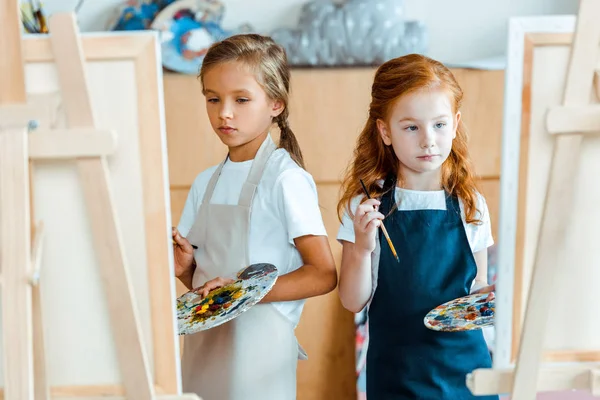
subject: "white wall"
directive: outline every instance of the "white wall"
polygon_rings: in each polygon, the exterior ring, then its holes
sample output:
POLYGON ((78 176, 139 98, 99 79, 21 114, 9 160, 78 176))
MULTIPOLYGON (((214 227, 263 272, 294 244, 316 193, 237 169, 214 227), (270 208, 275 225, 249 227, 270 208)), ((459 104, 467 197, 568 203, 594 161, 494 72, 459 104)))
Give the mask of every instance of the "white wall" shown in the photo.
POLYGON ((512 16, 522 16, 556 14, 577 14, 579 0, 406 0, 405 5, 408 18, 423 20, 427 24, 430 40, 430 56, 444 62, 463 62, 471 60, 504 54, 506 47, 506 41, 508 18, 512 16))
MULTIPOLYGON (((409 18, 422 20, 427 24, 430 41, 430 56, 448 63, 459 63, 492 56, 503 55, 506 47, 507 18, 514 16, 560 14, 577 14, 579 0, 397 0, 405 5, 406 13, 409 18)), ((248 21, 262 32, 267 33, 278 26, 293 27, 297 20, 301 6, 308 0, 223 0, 227 8, 223 25, 229 28, 248 21)), ((81 29, 85 31, 105 30, 107 23, 117 7, 125 2, 124 0, 85 0, 79 15, 81 29)), ((44 0, 47 13, 70 10, 75 7, 77 0, 44 0)))

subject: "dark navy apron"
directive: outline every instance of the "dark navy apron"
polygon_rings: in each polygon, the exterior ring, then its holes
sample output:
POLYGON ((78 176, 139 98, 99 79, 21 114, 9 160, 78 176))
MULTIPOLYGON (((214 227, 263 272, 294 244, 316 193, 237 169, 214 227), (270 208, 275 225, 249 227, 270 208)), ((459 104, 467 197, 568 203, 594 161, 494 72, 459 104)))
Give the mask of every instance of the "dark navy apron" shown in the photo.
MULTIPOLYGON (((423 319, 430 310, 443 303, 468 294, 477 272, 476 264, 462 223, 458 199, 446 195, 446 210, 393 211, 384 221, 401 263, 396 262, 384 237, 380 234, 381 255, 379 262, 377 287, 369 309, 369 346, 367 356, 367 399, 372 400, 390 400, 419 399, 452 400, 475 399, 497 400, 499 396, 473 396, 466 386, 466 375, 476 368, 491 368, 491 359, 481 330, 462 332, 435 332, 424 327, 423 319)), ((391 189, 381 200, 380 211, 386 216, 395 203, 395 178, 388 178, 385 183, 386 189, 391 189)))

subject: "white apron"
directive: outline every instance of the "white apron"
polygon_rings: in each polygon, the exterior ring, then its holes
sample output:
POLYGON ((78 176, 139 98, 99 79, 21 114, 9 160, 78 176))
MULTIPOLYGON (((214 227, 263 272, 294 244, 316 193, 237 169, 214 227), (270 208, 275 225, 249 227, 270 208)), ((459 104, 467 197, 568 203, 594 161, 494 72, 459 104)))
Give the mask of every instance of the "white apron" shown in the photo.
MULTIPOLYGON (((293 324, 270 304, 257 304, 234 320, 209 330, 185 336, 182 364, 183 391, 196 393, 204 400, 292 400, 296 398, 296 371, 298 355, 298 344, 295 337, 293 324)), ((268 159, 276 147, 269 134, 261 146, 254 160, 247 179, 243 186, 237 205, 209 204, 225 160, 220 164, 210 180, 196 219, 187 237, 190 242, 198 246, 195 255, 197 266, 193 279, 193 288, 198 287, 207 280, 220 276, 229 276, 249 265, 248 242, 252 201, 268 159)))

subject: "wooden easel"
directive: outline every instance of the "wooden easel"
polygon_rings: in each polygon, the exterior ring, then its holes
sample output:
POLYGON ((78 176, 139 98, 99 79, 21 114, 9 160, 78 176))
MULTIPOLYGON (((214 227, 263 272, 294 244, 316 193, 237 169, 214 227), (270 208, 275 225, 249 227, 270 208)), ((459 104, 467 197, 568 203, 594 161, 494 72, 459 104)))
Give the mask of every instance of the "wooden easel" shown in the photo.
POLYGON ((581 0, 564 93, 563 105, 549 109, 546 120, 548 133, 556 135, 545 203, 533 274, 515 370, 482 369, 474 371, 467 379, 467 383, 473 394, 511 393, 511 400, 532 400, 538 390, 549 391, 553 390, 580 389, 588 390, 595 396, 600 396, 600 364, 596 363, 556 366, 541 366, 542 352, 552 296, 558 268, 568 266, 568 258, 563 245, 569 221, 568 211, 573 201, 574 176, 576 176, 581 144, 584 133, 600 133, 600 105, 589 105, 595 78, 595 68, 599 56, 598 49, 600 42, 600 0, 581 0))
POLYGON ((155 395, 148 362, 142 343, 140 327, 121 241, 119 227, 113 207, 105 158, 116 149, 115 135, 110 132, 97 130, 88 90, 81 43, 74 15, 69 13, 54 15, 50 20, 51 39, 69 128, 60 130, 48 129, 49 121, 44 109, 34 104, 27 104, 18 0, 0 0, 0 250, 0 260, 2 291, 3 344, 5 357, 4 400, 39 400, 51 398, 46 378, 38 282, 40 256, 43 242, 41 224, 35 229, 31 228, 32 213, 30 190, 30 168, 32 159, 72 159, 76 161, 89 214, 109 311, 118 360, 127 399, 199 400, 197 395, 155 395), (40 128, 30 131, 27 124, 35 120, 40 128), (32 229, 35 243, 31 244, 32 229))

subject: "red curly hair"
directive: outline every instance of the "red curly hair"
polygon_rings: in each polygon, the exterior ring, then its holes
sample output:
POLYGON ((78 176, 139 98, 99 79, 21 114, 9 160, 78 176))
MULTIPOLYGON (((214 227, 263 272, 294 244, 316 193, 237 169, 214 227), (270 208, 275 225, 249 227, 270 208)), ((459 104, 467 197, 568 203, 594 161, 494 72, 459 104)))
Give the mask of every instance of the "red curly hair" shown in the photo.
MULTIPOLYGON (((352 162, 345 173, 341 190, 342 194, 337 208, 339 220, 346 209, 351 215, 350 203, 353 198, 365 194, 360 183, 361 178, 373 198, 380 198, 384 193, 384 189, 377 183, 392 173, 402 182, 398 169, 399 161, 392 147, 385 145, 378 131, 376 123, 377 120, 387 121, 390 112, 397 99, 406 94, 429 88, 441 88, 449 93, 454 112, 460 110, 463 94, 461 89, 450 70, 439 62, 422 55, 412 54, 387 61, 377 69, 372 87, 368 119, 357 140, 352 162)), ((459 121, 456 134, 449 157, 442 163, 441 186, 446 192, 462 199, 467 223, 480 223, 476 216, 477 190, 473 171, 468 154, 467 135, 463 122, 459 121)))

